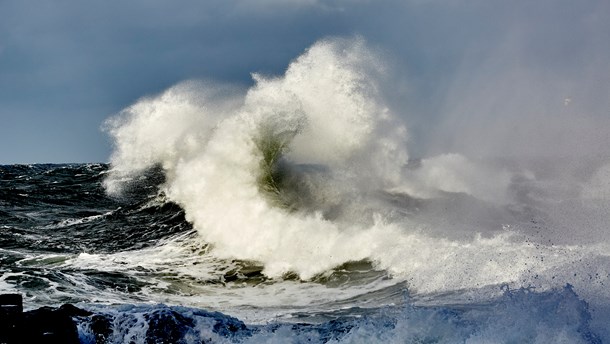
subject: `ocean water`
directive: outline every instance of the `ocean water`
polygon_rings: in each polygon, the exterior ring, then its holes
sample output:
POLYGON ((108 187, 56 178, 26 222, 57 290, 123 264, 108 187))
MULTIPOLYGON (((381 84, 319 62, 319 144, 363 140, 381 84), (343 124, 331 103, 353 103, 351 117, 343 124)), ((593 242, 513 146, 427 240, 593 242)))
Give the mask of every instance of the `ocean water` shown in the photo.
POLYGON ((0 293, 23 293, 26 309, 72 303, 93 313, 75 318, 82 343, 211 343, 610 343, 610 234, 610 160, 599 156, 574 158, 516 157, 473 158, 454 152, 415 158, 409 156, 408 123, 385 104, 383 93, 376 81, 387 72, 375 54, 357 39, 320 41, 291 63, 283 77, 254 76, 255 84, 247 89, 225 84, 193 81, 182 83, 156 96, 144 98, 107 121, 105 128, 116 145, 109 164, 21 165, 0 166, 0 293))

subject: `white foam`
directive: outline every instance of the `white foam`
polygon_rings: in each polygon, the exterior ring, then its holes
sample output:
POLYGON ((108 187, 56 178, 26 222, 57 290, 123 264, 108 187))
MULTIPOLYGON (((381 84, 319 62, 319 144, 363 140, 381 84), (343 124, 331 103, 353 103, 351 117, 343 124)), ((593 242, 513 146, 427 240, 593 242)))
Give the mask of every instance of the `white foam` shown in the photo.
POLYGON ((386 269, 398 278, 407 280, 411 291, 419 293, 435 293, 507 283, 537 284, 547 289, 573 280, 564 274, 585 258, 599 256, 598 248, 569 245, 560 246, 535 244, 515 232, 497 234, 502 224, 498 222, 496 234, 484 236, 472 235, 456 240, 429 234, 426 226, 408 219, 391 220, 368 203, 370 192, 381 190, 408 191, 412 196, 431 197, 443 192, 468 194, 480 200, 502 205, 510 201, 506 193, 513 176, 506 170, 485 165, 456 154, 447 154, 422 160, 421 168, 407 171, 406 126, 384 104, 378 85, 383 75, 383 65, 361 40, 327 40, 317 43, 289 65, 285 75, 278 77, 255 76, 255 85, 246 92, 219 92, 212 84, 185 84, 172 88, 158 97, 143 99, 111 122, 110 130, 117 147, 112 157, 112 169, 106 184, 110 192, 120 191, 121 180, 158 164, 165 170, 167 179, 163 189, 168 198, 181 206, 203 242, 211 244, 209 254, 218 259, 237 259, 255 261, 264 265, 264 274, 275 279, 288 272, 296 272, 304 281, 345 262, 369 259, 380 269, 386 269), (332 195, 332 204, 349 203, 355 206, 337 218, 331 218, 324 202, 305 209, 290 210, 274 203, 261 185, 265 155, 259 143, 265 138, 283 140, 286 145, 282 160, 289 170, 303 165, 324 167, 324 178, 308 191, 332 195), (567 278, 555 281, 555 275, 567 278))
POLYGON ((111 193, 118 193, 122 184, 149 167, 159 164, 169 173, 179 161, 197 153, 206 142, 219 119, 233 108, 239 100, 234 97, 234 93, 239 93, 238 88, 217 84, 211 85, 196 81, 189 81, 178 84, 156 97, 143 98, 138 102, 122 111, 119 115, 108 120, 105 125, 107 130, 116 140, 115 150, 111 159, 113 164, 112 177, 105 180, 106 189, 111 193))
POLYGON ((159 163, 167 173, 166 194, 185 209, 187 219, 193 223, 205 241, 214 244, 214 254, 223 258, 231 257, 262 262, 268 275, 276 277, 293 270, 306 279, 346 261, 365 259, 368 255, 353 240, 360 242, 371 235, 358 226, 343 228, 314 214, 306 215, 291 214, 270 204, 261 194, 258 183, 262 154, 255 144, 264 129, 274 135, 296 135, 288 148, 286 159, 292 163, 322 164, 330 167, 336 175, 382 185, 399 179, 401 168, 406 162, 405 130, 380 101, 369 75, 380 68, 360 40, 350 41, 326 41, 318 43, 290 65, 284 78, 255 77, 256 85, 247 92, 241 108, 226 107, 226 97, 212 98, 205 105, 193 106, 191 88, 176 87, 153 99, 146 99, 127 109, 123 115, 112 121, 111 132, 118 145, 112 159, 113 171, 107 183, 109 190, 114 193, 116 182, 129 175, 159 163), (232 110, 209 113, 207 108, 232 110))

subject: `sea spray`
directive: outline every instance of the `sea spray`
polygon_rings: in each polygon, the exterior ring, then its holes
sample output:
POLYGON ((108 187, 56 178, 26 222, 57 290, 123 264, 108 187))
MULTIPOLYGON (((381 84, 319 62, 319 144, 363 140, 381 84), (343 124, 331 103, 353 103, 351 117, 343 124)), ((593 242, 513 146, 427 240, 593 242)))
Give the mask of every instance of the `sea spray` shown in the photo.
POLYGON ((156 97, 146 97, 125 109, 118 115, 107 120, 104 126, 105 130, 114 138, 115 148, 111 158, 113 168, 109 178, 104 179, 106 190, 111 194, 117 195, 124 191, 126 183, 154 167, 159 166, 170 175, 180 160, 188 159, 199 152, 206 143, 218 122, 232 114, 243 100, 242 91, 238 86, 199 81, 186 81, 172 87, 156 97))
POLYGON ((286 209, 269 200, 270 193, 279 200, 282 193, 276 180, 280 161, 284 170, 298 170, 300 165, 321 165, 328 170, 327 181, 318 188, 337 189, 332 192, 346 195, 360 184, 379 187, 397 182, 407 161, 405 129, 383 104, 374 84, 373 73, 380 73, 381 67, 361 40, 320 41, 291 64, 284 77, 276 78, 255 77, 256 84, 246 94, 242 106, 233 108, 224 105, 225 97, 208 99, 212 106, 193 107, 188 88, 173 88, 155 100, 146 99, 128 109, 124 115, 112 123, 110 132, 115 138, 118 148, 113 156, 113 171, 107 184, 112 192, 117 180, 159 164, 168 174, 163 192, 185 209, 187 219, 193 223, 203 239, 214 246, 214 253, 219 256, 264 262, 266 274, 276 277, 293 270, 306 279, 347 261, 369 258, 369 252, 354 244, 371 235, 361 224, 340 225, 324 218, 325 208, 313 209, 308 213, 290 214, 286 209), (155 132, 167 121, 173 123, 176 119, 185 123, 169 125, 170 135, 155 132), (176 102, 177 119, 164 109, 171 102, 176 102), (209 115, 207 107, 229 109, 226 113, 209 115), (151 136, 163 143, 149 144, 151 136))
POLYGON ((582 278, 567 278, 571 269, 578 266, 594 274, 593 261, 607 267, 609 258, 602 254, 607 246, 552 245, 532 235, 545 211, 529 196, 537 176, 518 170, 476 161, 454 153, 408 162, 406 127, 401 118, 386 106, 379 87, 385 71, 379 58, 360 40, 329 39, 317 43, 290 64, 283 76, 274 77, 254 75, 255 84, 249 90, 197 83, 180 84, 157 97, 143 99, 110 122, 110 133, 115 139, 116 147, 106 185, 110 192, 120 192, 125 180, 132 180, 148 168, 160 166, 167 177, 159 191, 184 210, 186 219, 197 229, 198 239, 209 245, 208 254, 225 261, 239 260, 262 267, 262 274, 277 281, 294 273, 302 280, 311 280, 347 262, 369 262, 374 269, 386 272, 398 281, 406 281, 411 293, 430 294, 475 289, 507 283, 514 287, 535 286, 545 290, 571 282, 577 290, 606 295, 603 286, 607 273, 591 284, 582 278))

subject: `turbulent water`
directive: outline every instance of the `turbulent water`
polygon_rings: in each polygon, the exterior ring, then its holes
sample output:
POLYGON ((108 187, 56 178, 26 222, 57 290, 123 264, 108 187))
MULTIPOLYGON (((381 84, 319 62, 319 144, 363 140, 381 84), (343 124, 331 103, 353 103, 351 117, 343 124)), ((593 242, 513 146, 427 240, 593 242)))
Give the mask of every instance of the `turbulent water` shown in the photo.
POLYGON ((157 96, 142 99, 105 123, 116 147, 109 164, 29 165, 0 166, 0 292, 23 293, 27 309, 73 303, 95 314, 76 318, 82 343, 100 342, 99 318, 107 322, 104 343, 152 342, 162 337, 171 342, 283 343, 290 342, 350 343, 373 342, 440 343, 610 343, 610 234, 610 161, 597 156, 574 159, 500 157, 476 160, 454 152, 415 160, 408 155, 407 122, 387 106, 377 81, 386 73, 377 56, 359 40, 320 41, 292 63, 282 77, 254 76, 255 85, 248 89, 215 83, 184 82, 157 96))

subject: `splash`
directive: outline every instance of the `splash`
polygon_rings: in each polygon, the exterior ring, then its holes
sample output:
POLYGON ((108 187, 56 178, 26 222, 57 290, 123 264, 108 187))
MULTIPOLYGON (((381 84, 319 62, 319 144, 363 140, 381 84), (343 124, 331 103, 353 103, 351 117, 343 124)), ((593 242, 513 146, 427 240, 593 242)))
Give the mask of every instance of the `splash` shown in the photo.
MULTIPOLYGON (((263 274, 274 279, 295 272, 302 280, 309 280, 346 262, 369 261, 377 268, 408 281, 411 291, 425 293, 462 290, 506 283, 547 288, 565 285, 570 268, 598 259, 607 264, 603 246, 590 247, 542 245, 523 233, 531 230, 530 219, 539 215, 527 205, 516 203, 511 193, 519 193, 519 185, 531 182, 525 177, 517 178, 508 169, 480 163, 457 154, 446 154, 421 160, 415 164, 408 160, 406 126, 398 115, 386 106, 380 86, 386 72, 382 60, 359 39, 329 39, 317 43, 290 64, 283 76, 271 77, 254 74, 254 85, 248 89, 198 82, 180 84, 155 97, 143 99, 107 123, 116 145, 106 186, 109 193, 119 193, 148 169, 161 166, 167 178, 161 188, 168 199, 180 205, 204 242, 210 244, 210 254, 217 258, 251 261, 264 266, 263 274), (449 219, 440 226, 437 218, 449 219)), ((586 287, 596 293, 602 291, 606 273, 595 286, 586 287)), ((586 286, 586 281, 572 282, 578 287, 586 286)))
MULTIPOLYGON (((401 170, 407 161, 405 128, 382 102, 374 80, 383 73, 383 68, 361 40, 334 40, 319 42, 291 64, 283 77, 271 78, 254 75, 255 85, 246 92, 219 92, 215 86, 193 83, 180 84, 155 98, 143 99, 109 122, 109 131, 116 141, 117 148, 112 158, 113 171, 106 184, 109 193, 119 192, 125 181, 154 166, 161 166, 166 174, 165 191, 169 198, 182 206, 204 241, 214 244, 214 252, 219 256, 264 262, 266 274, 276 277, 293 270, 306 279, 346 261, 366 259, 369 254, 357 244, 373 234, 355 222, 344 224, 330 220, 333 206, 337 207, 358 183, 376 188, 395 184, 400 179, 401 170), (315 201, 306 195, 315 195, 315 201)), ((349 218, 349 210, 343 210, 342 218, 349 218)))

